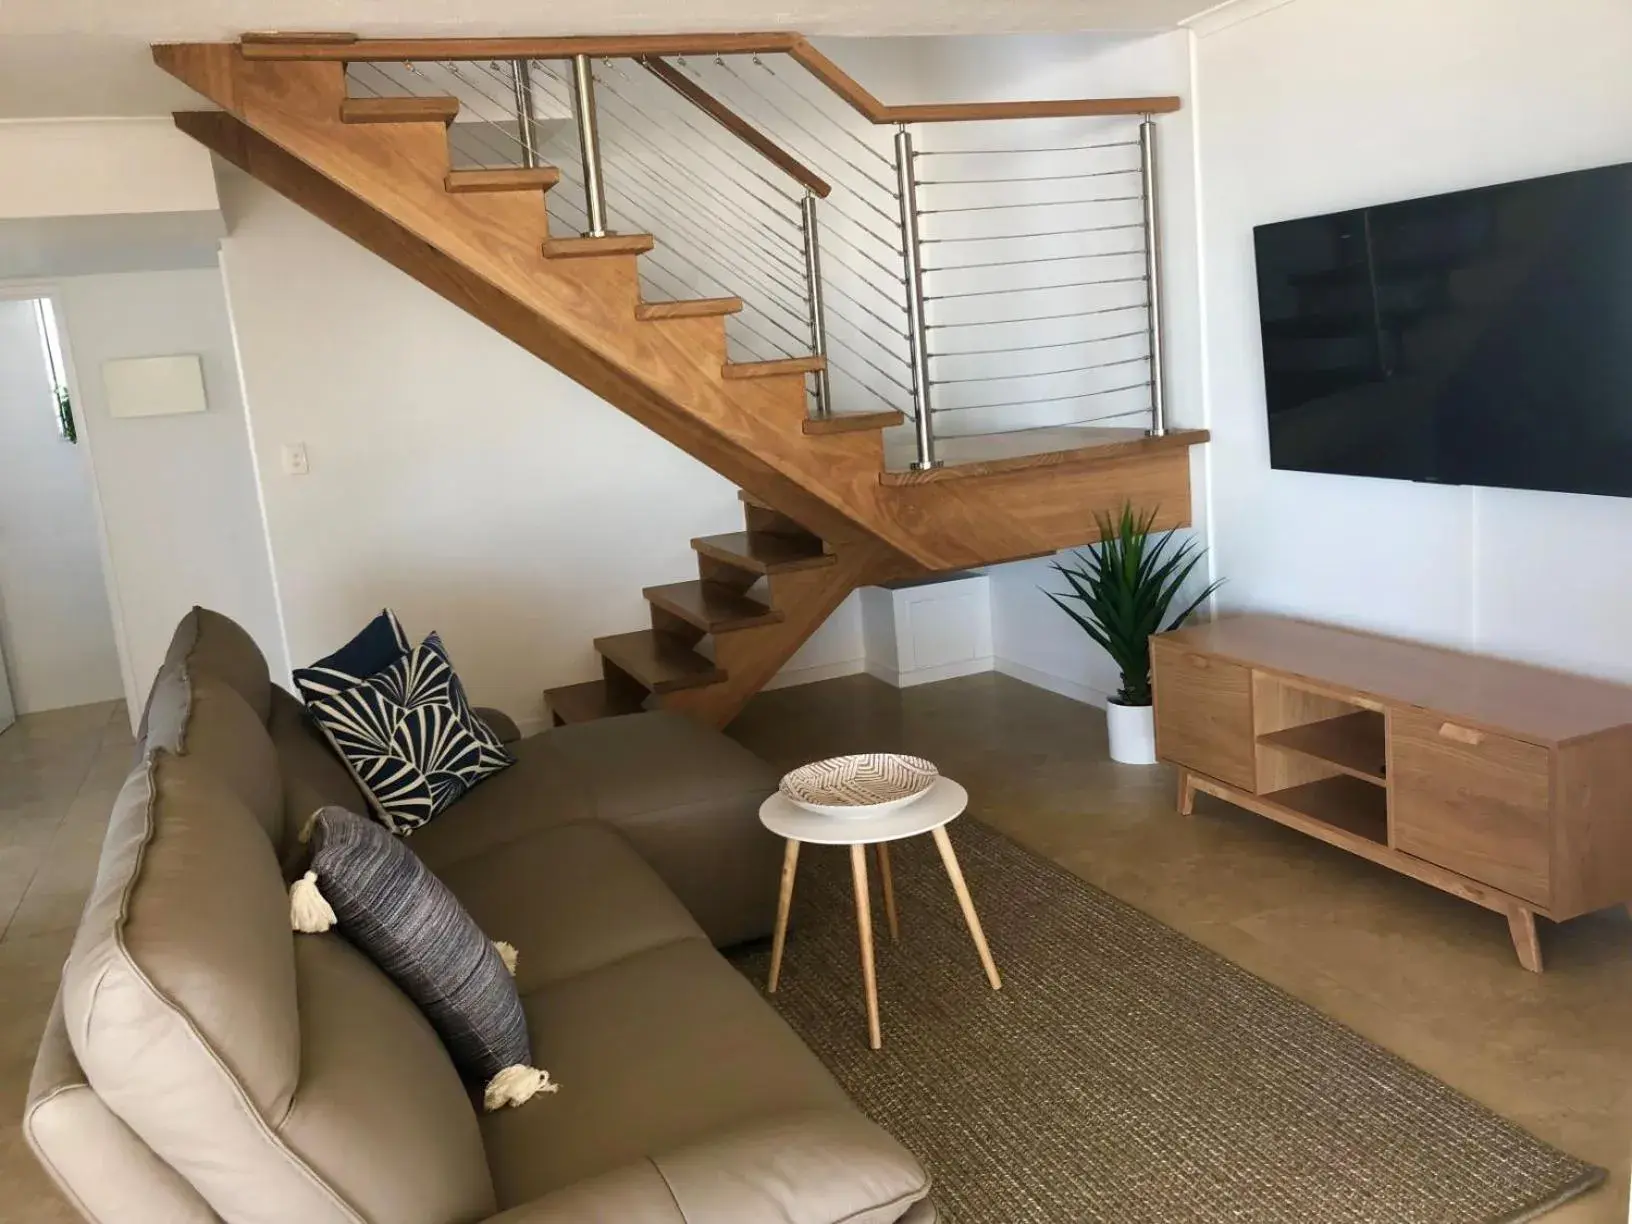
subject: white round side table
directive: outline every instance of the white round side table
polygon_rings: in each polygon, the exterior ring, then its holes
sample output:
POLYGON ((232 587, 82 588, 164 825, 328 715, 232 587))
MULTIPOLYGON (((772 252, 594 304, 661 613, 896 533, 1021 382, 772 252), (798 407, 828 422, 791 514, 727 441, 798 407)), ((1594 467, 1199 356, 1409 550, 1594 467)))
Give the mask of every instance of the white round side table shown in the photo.
POLYGON ((849 846, 853 879, 870 1046, 878 1050, 882 1044, 878 1005, 866 847, 877 847, 885 913, 892 940, 900 937, 887 843, 928 833, 933 836, 992 989, 1001 989, 1001 981, 967 886, 945 826, 964 812, 969 798, 965 788, 941 776, 918 801, 875 817, 843 818, 816 813, 797 806, 778 793, 763 802, 759 817, 767 829, 787 839, 767 990, 774 994, 778 985, 801 843, 849 846))

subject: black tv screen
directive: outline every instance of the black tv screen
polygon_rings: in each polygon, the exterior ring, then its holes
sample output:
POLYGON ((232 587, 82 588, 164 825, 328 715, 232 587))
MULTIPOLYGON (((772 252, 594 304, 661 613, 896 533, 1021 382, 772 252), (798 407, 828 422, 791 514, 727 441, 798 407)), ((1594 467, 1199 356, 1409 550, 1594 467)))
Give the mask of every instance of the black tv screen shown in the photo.
POLYGON ((1432 482, 1632 496, 1632 168, 1630 163, 1256 227, 1256 257, 1272 464, 1275 468, 1432 482))

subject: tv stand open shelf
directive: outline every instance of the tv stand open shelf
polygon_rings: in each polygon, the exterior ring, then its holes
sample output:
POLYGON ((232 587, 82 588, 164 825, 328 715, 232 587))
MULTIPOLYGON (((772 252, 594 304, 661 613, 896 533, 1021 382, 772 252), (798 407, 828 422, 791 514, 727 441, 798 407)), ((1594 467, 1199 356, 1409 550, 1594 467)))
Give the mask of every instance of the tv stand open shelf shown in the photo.
POLYGON ((1179 806, 1188 816, 1198 792, 1209 794, 1505 915, 1521 964, 1537 973, 1542 967, 1535 916, 1560 921, 1632 899, 1632 687, 1326 626, 1264 616, 1238 616, 1152 638, 1158 755, 1180 768, 1179 806))

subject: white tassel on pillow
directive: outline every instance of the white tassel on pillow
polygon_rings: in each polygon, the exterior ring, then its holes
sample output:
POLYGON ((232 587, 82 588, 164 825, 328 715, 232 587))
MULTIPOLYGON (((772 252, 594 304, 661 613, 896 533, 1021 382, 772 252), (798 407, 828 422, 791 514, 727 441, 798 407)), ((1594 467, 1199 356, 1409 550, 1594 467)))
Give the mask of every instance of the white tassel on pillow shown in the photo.
POLYGON ((548 1071, 517 1064, 502 1069, 487 1084, 484 1091, 484 1110, 490 1113, 502 1108, 522 1105, 539 1093, 556 1093, 559 1086, 551 1081, 548 1071))
POLYGON ((493 941, 493 945, 512 978, 516 975, 519 954, 516 948, 511 944, 505 941, 493 941))
POLYGON ((308 871, 290 887, 290 907, 292 930, 303 933, 322 933, 331 929, 336 923, 335 912, 318 889, 316 872, 308 871))

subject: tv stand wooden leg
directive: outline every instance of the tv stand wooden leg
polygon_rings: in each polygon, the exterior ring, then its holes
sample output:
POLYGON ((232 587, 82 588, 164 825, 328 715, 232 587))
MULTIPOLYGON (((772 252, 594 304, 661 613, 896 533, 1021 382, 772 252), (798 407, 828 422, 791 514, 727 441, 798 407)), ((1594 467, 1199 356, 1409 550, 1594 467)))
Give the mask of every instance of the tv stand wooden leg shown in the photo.
POLYGON ((1193 815, 1196 791, 1190 771, 1181 768, 1178 772, 1177 797, 1177 805, 1180 816, 1188 817, 1193 815))
POLYGON ((1533 911, 1523 907, 1516 906, 1508 911, 1508 919, 1511 935, 1519 961, 1526 970, 1537 973, 1543 972, 1543 963, 1533 911))

